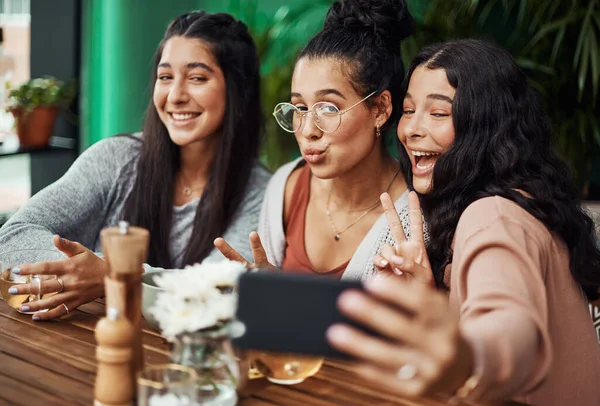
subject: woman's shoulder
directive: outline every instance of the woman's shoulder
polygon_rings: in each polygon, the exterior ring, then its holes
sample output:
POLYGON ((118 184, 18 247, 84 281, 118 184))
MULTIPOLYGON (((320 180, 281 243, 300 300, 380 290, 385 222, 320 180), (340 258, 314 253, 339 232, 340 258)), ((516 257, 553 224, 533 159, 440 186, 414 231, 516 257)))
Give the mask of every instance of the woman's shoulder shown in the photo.
POLYGON ((257 187, 265 188, 269 182, 272 176, 272 174, 270 170, 261 163, 259 162, 253 166, 251 173, 249 182, 252 186, 257 187))
POLYGON ((488 229, 491 227, 505 227, 508 225, 522 229, 525 233, 539 241, 552 239, 552 235, 543 223, 514 201, 500 196, 490 196, 473 201, 464 211, 461 215, 457 226, 456 237, 462 236, 466 238, 480 230, 488 229))
POLYGON ((123 165, 137 158, 141 149, 142 142, 141 133, 135 133, 133 134, 119 134, 100 140, 92 145, 82 153, 82 156, 88 159, 102 161, 106 160, 118 164, 123 165))
POLYGON ((291 177, 295 170, 303 165, 305 161, 301 157, 295 160, 287 163, 277 169, 272 176, 269 182, 267 190, 268 190, 268 198, 279 200, 284 196, 288 183, 291 177))
POLYGON ((302 167, 305 163, 304 159, 301 157, 294 160, 283 165, 274 172, 272 181, 276 181, 286 183, 288 179, 296 169, 302 167))

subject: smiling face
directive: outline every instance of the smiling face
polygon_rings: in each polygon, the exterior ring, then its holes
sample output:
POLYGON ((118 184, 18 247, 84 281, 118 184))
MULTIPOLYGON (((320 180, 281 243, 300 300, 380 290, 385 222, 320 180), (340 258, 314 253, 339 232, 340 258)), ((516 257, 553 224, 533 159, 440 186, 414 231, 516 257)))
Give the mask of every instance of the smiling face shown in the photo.
MULTIPOLYGON (((377 107, 370 108, 368 104, 363 101, 342 115, 340 125, 335 131, 327 133, 316 127, 312 113, 303 117, 301 127, 294 133, 303 156, 310 166, 313 174, 320 179, 330 179, 341 175, 355 166, 369 155, 380 141, 375 135, 375 126, 377 121, 381 127, 387 118, 384 114, 379 114, 377 107)), ((304 57, 299 60, 295 68, 292 81, 291 103, 303 112, 311 108, 316 102, 330 102, 341 111, 348 109, 364 98, 355 91, 347 76, 342 72, 342 62, 332 58, 321 58, 315 59, 304 57)))
POLYGON ((169 39, 165 44, 157 70, 157 78, 154 89, 153 102, 160 118, 166 127, 173 142, 181 147, 198 141, 205 140, 218 133, 222 125, 226 102, 226 86, 223 74, 208 46, 200 40, 177 36, 169 39))
POLYGON ((455 133, 452 115, 452 104, 455 94, 455 89, 449 84, 445 70, 441 69, 432 70, 422 66, 415 69, 410 79, 408 90, 403 103, 403 113, 398 125, 397 131, 398 137, 409 155, 412 165, 414 190, 424 195, 430 191, 434 166, 439 156, 448 150, 454 140, 455 133))

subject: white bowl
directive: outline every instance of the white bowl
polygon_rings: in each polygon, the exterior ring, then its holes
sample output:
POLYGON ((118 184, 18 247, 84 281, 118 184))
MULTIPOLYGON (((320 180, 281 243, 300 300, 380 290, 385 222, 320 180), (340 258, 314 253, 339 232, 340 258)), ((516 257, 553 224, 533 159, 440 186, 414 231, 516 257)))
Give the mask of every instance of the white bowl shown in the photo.
POLYGON ((165 290, 157 286, 153 280, 153 277, 159 275, 164 272, 171 272, 163 269, 151 270, 145 272, 142 276, 142 313, 144 317, 153 328, 159 329, 158 323, 150 312, 149 309, 153 306, 159 292, 163 291, 165 290))

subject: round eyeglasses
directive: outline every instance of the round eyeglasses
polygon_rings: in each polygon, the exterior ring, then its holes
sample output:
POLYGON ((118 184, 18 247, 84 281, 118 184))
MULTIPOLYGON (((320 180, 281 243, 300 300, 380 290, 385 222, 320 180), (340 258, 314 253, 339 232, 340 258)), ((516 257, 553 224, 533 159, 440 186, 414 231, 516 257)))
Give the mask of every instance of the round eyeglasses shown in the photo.
POLYGON ((285 102, 279 103, 274 107, 273 115, 282 129, 290 133, 294 133, 301 128, 304 117, 312 112, 314 124, 322 131, 326 133, 331 133, 337 130, 341 123, 342 115, 349 111, 376 93, 376 90, 370 94, 350 107, 341 111, 333 103, 327 102, 316 102, 309 110, 305 107, 300 108, 290 103, 285 102))

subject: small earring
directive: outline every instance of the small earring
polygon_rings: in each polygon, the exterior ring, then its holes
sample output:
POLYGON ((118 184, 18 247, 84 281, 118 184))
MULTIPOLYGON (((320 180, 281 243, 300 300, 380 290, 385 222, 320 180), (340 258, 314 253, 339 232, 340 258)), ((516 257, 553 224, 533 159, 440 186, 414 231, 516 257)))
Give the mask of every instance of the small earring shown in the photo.
POLYGON ((376 129, 375 134, 377 138, 380 138, 381 134, 380 127, 379 123, 376 124, 376 129))

